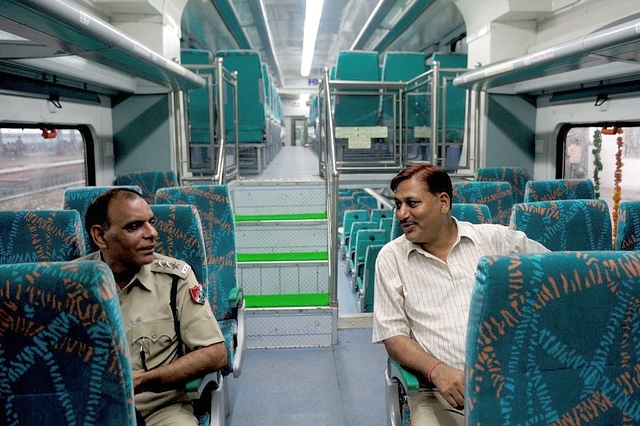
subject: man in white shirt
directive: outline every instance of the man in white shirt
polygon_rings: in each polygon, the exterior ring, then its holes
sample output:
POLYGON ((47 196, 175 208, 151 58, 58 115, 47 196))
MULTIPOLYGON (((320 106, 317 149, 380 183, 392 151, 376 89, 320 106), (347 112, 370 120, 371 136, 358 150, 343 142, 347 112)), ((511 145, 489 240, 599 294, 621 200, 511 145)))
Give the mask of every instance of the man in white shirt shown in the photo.
POLYGON ((407 168, 393 178, 390 186, 395 195, 395 213, 405 234, 384 246, 377 257, 374 298, 373 343, 384 342, 388 354, 406 368, 417 375, 421 383, 420 390, 408 396, 412 426, 433 425, 464 425, 464 361, 467 320, 471 293, 478 261, 484 255, 548 251, 544 246, 527 238, 525 234, 500 225, 487 224, 479 225, 458 221, 451 216, 452 182, 446 171, 434 166, 421 164, 407 168))

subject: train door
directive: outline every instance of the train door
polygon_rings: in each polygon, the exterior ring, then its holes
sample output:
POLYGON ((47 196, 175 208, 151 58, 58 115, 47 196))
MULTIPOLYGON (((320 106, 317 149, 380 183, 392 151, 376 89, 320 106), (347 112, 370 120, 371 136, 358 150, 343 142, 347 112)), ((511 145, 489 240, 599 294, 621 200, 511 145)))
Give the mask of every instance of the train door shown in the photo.
POLYGON ((306 118, 301 116, 302 117, 292 117, 292 124, 293 130, 291 133, 291 146, 303 146, 307 145, 307 122, 306 118))

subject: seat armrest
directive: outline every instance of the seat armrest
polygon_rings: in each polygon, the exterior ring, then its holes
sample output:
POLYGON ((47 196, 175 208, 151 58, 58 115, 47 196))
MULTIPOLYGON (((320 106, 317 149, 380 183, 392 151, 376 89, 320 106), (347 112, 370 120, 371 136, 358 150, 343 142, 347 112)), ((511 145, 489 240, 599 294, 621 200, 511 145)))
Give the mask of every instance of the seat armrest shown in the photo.
POLYGON ((230 294, 229 292, 228 298, 231 308, 237 308, 239 304, 243 301, 243 290, 240 286, 235 288, 231 289, 230 294))
POLYGON ((412 373, 405 369, 396 361, 391 358, 388 358, 388 365, 389 373, 390 377, 396 377, 400 382, 403 386, 406 392, 418 390, 419 386, 419 382, 416 376, 412 373))
POLYGON ((203 377, 198 378, 191 381, 186 384, 185 389, 188 395, 192 399, 199 399, 203 394, 205 390, 211 387, 211 390, 215 390, 220 386, 221 380, 221 371, 220 370, 207 374, 203 377))
POLYGON ((236 378, 240 376, 241 372, 242 365, 243 359, 243 355, 245 351, 245 308, 244 299, 241 299, 237 308, 237 325, 236 346, 232 368, 233 368, 233 376, 236 378))

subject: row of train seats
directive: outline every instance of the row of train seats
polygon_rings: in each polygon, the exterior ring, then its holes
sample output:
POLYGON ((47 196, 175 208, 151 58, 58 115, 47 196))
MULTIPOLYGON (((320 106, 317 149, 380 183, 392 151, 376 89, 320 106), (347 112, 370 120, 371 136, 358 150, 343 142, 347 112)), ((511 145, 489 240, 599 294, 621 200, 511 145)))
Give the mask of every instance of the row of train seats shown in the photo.
MULTIPOLYGON (((440 72, 437 92, 438 112, 438 133, 444 135, 446 151, 442 154, 440 145, 438 155, 445 155, 447 168, 459 165, 465 117, 466 91, 453 86, 452 81, 459 71, 467 68, 467 54, 437 53, 428 58, 422 52, 386 52, 382 58, 376 51, 344 51, 339 53, 331 80, 350 82, 408 82, 420 76, 421 83, 414 84, 403 92, 391 88, 387 89, 358 88, 340 89, 334 92, 333 102, 336 133, 340 149, 337 153, 339 161, 371 159, 382 160, 392 159, 395 152, 392 142, 402 134, 406 158, 410 160, 430 161, 431 153, 430 147, 432 111, 432 85, 424 83, 434 78, 429 72, 434 61, 440 64, 440 72), (362 145, 361 138, 352 139, 349 129, 358 128, 359 135, 373 142, 362 145)), ((317 109, 311 112, 310 121, 317 123, 317 109)))
MULTIPOLYGON (((465 370, 465 424, 482 425, 551 424, 640 425, 640 404, 637 394, 637 369, 640 362, 640 334, 631 330, 637 325, 640 310, 640 255, 637 251, 561 251, 541 254, 517 254, 483 257, 479 262, 472 291, 466 337, 465 370)), ((410 413, 406 407, 406 390, 418 390, 418 380, 389 358, 386 373, 386 390, 388 425, 409 424, 410 413)))
MULTIPOLYGON (((451 213, 456 219, 476 223, 496 223, 522 231, 529 237, 543 244, 552 251, 589 250, 639 250, 638 233, 640 226, 640 202, 622 202, 619 209, 617 230, 614 236, 608 203, 601 199, 596 199, 593 185, 590 180, 531 180, 526 170, 517 168, 495 168, 491 170, 480 169, 476 181, 454 182, 451 213)), ((371 247, 371 260, 366 259, 368 245, 382 244, 403 234, 391 210, 380 210, 377 199, 365 191, 351 190, 342 190, 339 202, 339 230, 340 252, 346 264, 346 270, 353 282, 354 289, 360 293, 362 312, 371 311, 373 296, 373 275, 377 250, 371 247), (380 241, 372 229, 387 229, 386 240, 380 241), (373 216, 383 211, 387 217, 381 221, 373 216)))
MULTIPOLYGON (((227 144, 235 144, 236 138, 234 126, 237 120, 239 149, 239 165, 243 173, 252 174, 260 174, 277 154, 282 146, 283 105, 268 67, 262 60, 259 52, 252 50, 221 50, 216 52, 215 57, 208 51, 193 49, 182 49, 181 54, 181 62, 184 66, 202 74, 210 74, 215 81, 215 59, 220 57, 224 69, 232 73, 237 73, 237 89, 227 85, 224 95, 224 112, 227 144), (237 95, 237 105, 232 101, 237 95)), ((207 86, 189 91, 190 161, 191 170, 201 172, 211 167, 216 154, 210 150, 210 126, 218 118, 216 98, 219 92, 214 80, 212 90, 207 86), (213 120, 208 114, 212 110, 213 120)))
MULTIPOLYGON (((240 376, 244 349, 244 303, 242 291, 236 284, 235 226, 228 189, 225 185, 184 187, 171 184, 157 189, 151 209, 156 217, 156 226, 159 236, 157 252, 187 261, 206 290, 207 297, 224 335, 230 361, 228 368, 189 384, 188 388, 195 398, 205 398, 207 402, 196 406, 207 407, 199 414, 202 424, 222 424, 229 413, 228 386, 224 386, 225 376, 240 376)), ((64 290, 64 286, 84 297, 91 293, 77 292, 81 287, 76 281, 82 281, 82 286, 96 286, 92 275, 84 272, 84 263, 67 263, 96 249, 87 243, 90 239, 83 226, 86 211, 93 198, 112 187, 85 187, 66 190, 62 210, 0 212, 0 264, 12 266, 2 271, 2 281, 37 294, 44 300, 53 300, 50 295, 64 290), (41 266, 33 262, 45 262, 41 268, 55 267, 50 274, 40 273, 41 266), (32 290, 26 289, 24 280, 28 280, 32 290), (75 281, 67 280, 70 274, 75 281)), ((11 406, 10 411, 15 418, 30 424, 29 418, 39 412, 23 393, 39 389, 48 392, 48 382, 39 387, 33 384, 42 377, 39 373, 31 381, 31 365, 27 365, 21 377, 23 384, 17 383, 6 393, 0 392, 0 404, 4 405, 14 398, 22 398, 20 404, 11 406)), ((75 388, 59 390, 57 402, 69 397, 74 401, 58 409, 79 419, 109 418, 90 405, 102 399, 109 401, 109 396, 98 396, 97 389, 80 396, 75 388)), ((69 318, 74 325, 57 337, 46 334, 53 340, 46 350, 62 345, 61 351, 79 337, 84 325, 103 327, 101 323, 82 324, 70 317, 53 318, 45 312, 46 320, 69 322, 69 318)), ((0 309, 11 308, 12 312, 5 312, 7 317, 39 314, 40 307, 32 304, 30 308, 25 306, 23 311, 13 312, 21 307, 6 305, 0 309)), ((131 382, 130 366, 124 363, 123 372, 116 370, 121 376, 118 383, 126 391, 131 382)), ((104 287, 98 293, 115 298, 115 302, 108 300, 103 301, 117 308, 117 290, 104 287)), ((128 345, 118 342, 118 351, 109 352, 127 357, 128 345)), ((103 364, 93 366, 95 373, 84 373, 86 378, 99 375, 103 364)), ((64 379, 64 383, 77 383, 80 390, 86 384, 84 380, 64 379)), ((103 283, 113 279, 107 267, 100 279, 103 283)), ((105 332, 114 338, 125 339, 124 333, 105 332)), ((113 394, 113 399, 121 397, 105 383, 105 390, 113 394)), ((17 339, 11 334, 12 342, 31 342, 32 336, 27 339, 17 339)), ((63 418, 51 405, 55 405, 53 399, 51 404, 42 405, 63 418)), ((4 356, 3 361, 13 364, 18 358, 4 356)), ((130 185, 125 187, 144 193, 140 186, 130 185)), ((128 414, 128 408, 117 407, 113 409, 128 414)), ((117 325, 119 310, 115 311, 116 319, 108 321, 117 325)), ((7 297, 16 293, 7 286, 7 297)), ((87 362, 90 357, 82 356, 80 361, 87 362)), ((67 306, 83 303, 75 300, 67 306)), ((124 400, 131 405, 132 397, 124 400)), ((1 347, 6 351, 6 345, 0 342, 1 347)), ((52 381, 59 381, 59 377, 52 377, 52 381)), ((99 362, 108 359, 100 356, 99 362)), ((117 365, 109 360, 109 365, 117 365)), ((123 421, 118 424, 131 424, 123 421)))

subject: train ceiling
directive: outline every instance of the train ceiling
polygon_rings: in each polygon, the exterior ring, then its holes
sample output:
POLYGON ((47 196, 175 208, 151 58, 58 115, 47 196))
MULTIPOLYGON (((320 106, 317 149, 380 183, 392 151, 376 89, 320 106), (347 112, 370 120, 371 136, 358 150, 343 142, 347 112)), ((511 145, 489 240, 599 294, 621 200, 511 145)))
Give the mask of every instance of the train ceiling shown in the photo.
POLYGON ((314 79, 322 78, 321 69, 334 65, 339 52, 344 50, 405 51, 420 51, 428 54, 446 48, 440 44, 447 44, 460 38, 465 32, 464 20, 452 0, 325 0, 316 43, 311 75, 305 78, 300 74, 305 6, 305 0, 218 0, 210 2, 191 0, 187 3, 182 20, 183 46, 213 50, 238 49, 251 49, 260 51, 263 61, 267 63, 281 94, 293 94, 309 91, 314 79), (209 22, 226 22, 226 28, 202 27, 203 16, 209 16, 209 22))

